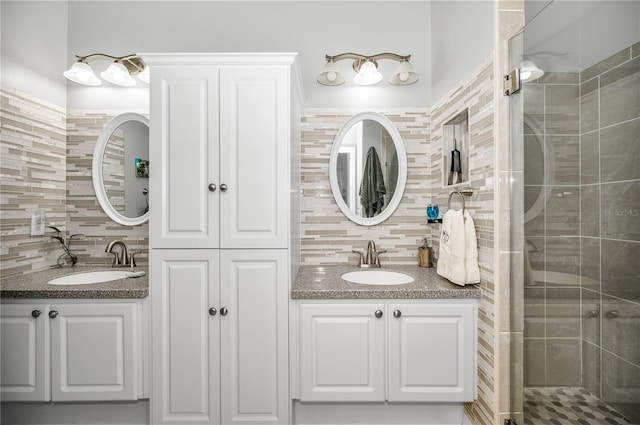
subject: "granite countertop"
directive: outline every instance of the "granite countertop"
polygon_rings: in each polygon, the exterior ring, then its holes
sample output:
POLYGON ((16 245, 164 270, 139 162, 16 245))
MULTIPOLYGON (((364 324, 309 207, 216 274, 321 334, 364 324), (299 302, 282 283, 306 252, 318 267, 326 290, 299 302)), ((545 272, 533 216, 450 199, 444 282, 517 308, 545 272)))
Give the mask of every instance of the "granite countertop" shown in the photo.
POLYGON ((93 284, 73 285, 49 285, 47 282, 55 278, 77 273, 106 270, 114 270, 148 271, 148 267, 136 267, 132 269, 124 268, 114 268, 102 266, 76 266, 63 268, 55 268, 2 279, 0 283, 0 298, 7 299, 25 299, 46 298, 69 299, 100 298, 105 299, 140 299, 148 296, 148 272, 144 277, 123 279, 93 284))
POLYGON ((481 298, 481 290, 478 285, 457 286, 437 274, 435 268, 423 268, 416 265, 394 265, 384 266, 379 269, 361 269, 356 266, 332 265, 328 266, 301 266, 292 287, 291 294, 291 299, 426 299, 481 298), (384 270, 404 273, 413 277, 415 282, 399 285, 369 285, 350 283, 341 278, 342 274, 358 270, 384 270))

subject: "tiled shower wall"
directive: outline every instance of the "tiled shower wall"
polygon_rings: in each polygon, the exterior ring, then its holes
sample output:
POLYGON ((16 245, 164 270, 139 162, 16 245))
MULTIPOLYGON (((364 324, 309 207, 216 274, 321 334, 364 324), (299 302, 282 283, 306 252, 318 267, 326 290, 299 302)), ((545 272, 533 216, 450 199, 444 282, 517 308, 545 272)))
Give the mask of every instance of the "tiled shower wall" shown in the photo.
MULTIPOLYGON (((115 116, 117 112, 72 111, 68 114, 67 123, 67 225, 69 232, 85 234, 85 238, 77 242, 76 247, 80 264, 103 265, 110 265, 113 257, 105 253, 105 249, 108 243, 114 240, 120 239, 124 241, 130 251, 148 252, 148 223, 138 226, 123 226, 112 221, 104 212, 98 203, 93 187, 91 171, 93 153, 98 138, 103 127, 115 116)), ((145 265, 148 261, 148 257, 140 255, 135 258, 139 265, 145 265)))
MULTIPOLYGON (((48 236, 30 236, 31 215, 38 209, 43 208, 46 214, 46 225, 51 225, 65 229, 66 163, 65 119, 66 115, 64 108, 49 104, 24 94, 4 90, 0 92, 1 111, 0 191, 2 202, 0 214, 0 267, 2 278, 44 269, 56 264, 57 257, 63 253, 59 243, 48 236)), ((48 228, 46 234, 52 234, 48 228)))
POLYGON ((640 77, 640 43, 636 43, 580 73, 581 142, 580 149, 581 219, 582 329, 582 354, 583 368, 582 385, 594 394, 613 406, 634 423, 640 423, 640 352, 637 338, 640 327, 640 222, 640 77))

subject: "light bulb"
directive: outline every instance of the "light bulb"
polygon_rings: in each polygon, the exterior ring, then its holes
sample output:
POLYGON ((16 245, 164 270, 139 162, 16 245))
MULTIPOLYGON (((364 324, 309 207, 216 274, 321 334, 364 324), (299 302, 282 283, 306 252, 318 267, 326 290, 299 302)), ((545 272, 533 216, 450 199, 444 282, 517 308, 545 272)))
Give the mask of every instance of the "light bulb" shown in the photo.
POLYGON ((336 80, 337 76, 338 75, 334 72, 327 72, 326 75, 326 79, 331 82, 334 82, 336 80))
POLYGON ((532 73, 533 72, 526 70, 528 71, 523 71, 521 74, 521 79, 526 81, 527 80, 531 77, 532 73))
POLYGON ((402 82, 406 82, 407 81, 409 77, 409 73, 407 72, 402 72, 399 74, 399 78, 402 82))

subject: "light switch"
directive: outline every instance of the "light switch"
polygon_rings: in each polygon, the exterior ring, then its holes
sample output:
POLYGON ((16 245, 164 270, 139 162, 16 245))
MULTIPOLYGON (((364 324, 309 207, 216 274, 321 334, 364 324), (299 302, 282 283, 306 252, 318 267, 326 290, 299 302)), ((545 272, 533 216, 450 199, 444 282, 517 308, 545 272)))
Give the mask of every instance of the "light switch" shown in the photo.
POLYGON ((41 208, 41 209, 36 209, 31 218, 31 236, 41 236, 45 234, 45 210, 41 208))

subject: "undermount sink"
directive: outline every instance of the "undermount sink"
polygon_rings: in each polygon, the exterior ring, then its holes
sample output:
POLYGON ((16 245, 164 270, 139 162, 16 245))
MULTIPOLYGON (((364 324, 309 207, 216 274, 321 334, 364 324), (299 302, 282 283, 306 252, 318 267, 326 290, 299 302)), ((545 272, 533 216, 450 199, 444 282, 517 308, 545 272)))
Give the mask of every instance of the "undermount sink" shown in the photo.
POLYGON ((112 281, 132 277, 138 277, 145 274, 142 272, 135 272, 122 270, 114 271, 110 270, 106 271, 82 272, 60 277, 49 281, 48 284, 55 285, 76 285, 100 283, 112 281))
POLYGON ((410 276, 403 273, 379 270, 361 270, 359 271, 349 272, 342 275, 342 279, 352 283, 375 285, 399 285, 411 283, 415 280, 410 276))

